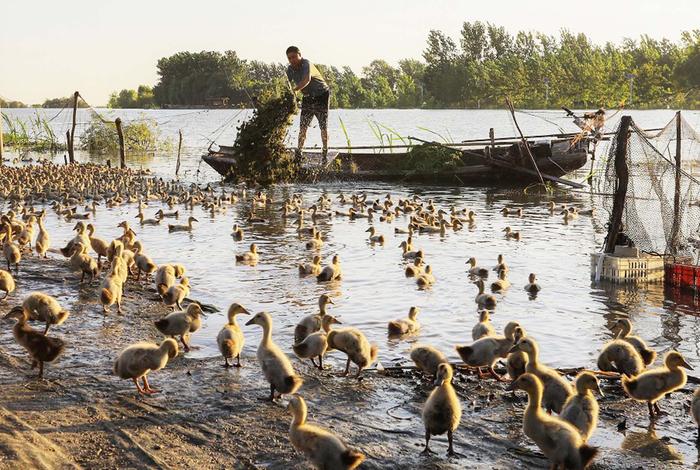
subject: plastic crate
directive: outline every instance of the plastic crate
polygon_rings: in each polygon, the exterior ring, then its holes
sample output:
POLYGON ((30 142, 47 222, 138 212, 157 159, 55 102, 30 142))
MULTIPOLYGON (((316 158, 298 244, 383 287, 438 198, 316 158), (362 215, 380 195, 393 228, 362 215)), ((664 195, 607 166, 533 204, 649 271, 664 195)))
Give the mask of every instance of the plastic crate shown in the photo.
POLYGON ((682 263, 670 263, 665 266, 666 276, 666 283, 675 287, 688 288, 700 290, 700 266, 682 263))
POLYGON ((591 256, 591 278, 595 280, 603 280, 615 283, 650 283, 663 282, 665 274, 665 262, 663 257, 644 255, 643 254, 639 257, 621 257, 603 253, 593 253, 591 256))

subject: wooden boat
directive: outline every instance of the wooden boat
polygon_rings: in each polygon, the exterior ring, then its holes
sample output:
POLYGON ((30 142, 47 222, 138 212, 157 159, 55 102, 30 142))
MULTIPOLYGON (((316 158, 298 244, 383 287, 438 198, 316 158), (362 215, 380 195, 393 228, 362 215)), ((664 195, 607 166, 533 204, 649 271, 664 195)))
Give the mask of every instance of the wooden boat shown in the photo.
MULTIPOLYGON (((575 140, 573 135, 565 135, 560 138, 541 140, 527 140, 532 157, 524 144, 518 140, 501 139, 498 144, 484 145, 483 141, 479 141, 479 146, 469 144, 450 144, 449 147, 461 151, 461 164, 446 171, 420 171, 403 169, 402 160, 407 158, 409 146, 337 148, 329 150, 327 164, 323 163, 319 151, 303 151, 303 166, 310 169, 323 169, 318 173, 320 179, 410 181, 457 184, 461 185, 498 182, 537 182, 541 173, 547 179, 555 181, 560 177, 583 167, 587 161, 590 140, 586 139, 575 140)), ((220 146, 215 150, 211 149, 201 158, 227 180, 234 178, 235 153, 233 147, 220 146)))

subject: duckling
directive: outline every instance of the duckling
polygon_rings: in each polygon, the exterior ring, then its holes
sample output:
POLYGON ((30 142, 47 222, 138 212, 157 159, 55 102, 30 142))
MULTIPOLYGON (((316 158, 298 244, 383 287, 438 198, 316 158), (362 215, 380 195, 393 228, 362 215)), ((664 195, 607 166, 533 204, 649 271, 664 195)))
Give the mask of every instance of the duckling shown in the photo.
POLYGON ((637 336, 631 335, 632 327, 630 320, 626 318, 622 318, 618 320, 613 328, 618 330, 617 338, 630 343, 639 353, 643 361, 645 366, 647 366, 653 363, 656 357, 656 352, 649 348, 641 338, 637 336))
POLYGON ((122 313, 121 304, 123 293, 123 285, 126 275, 119 272, 119 265, 121 261, 119 258, 114 258, 110 272, 103 281, 100 293, 100 301, 103 306, 103 312, 108 314, 110 306, 116 303, 118 313, 122 313))
POLYGON ((136 217, 139 221, 140 225, 152 225, 150 226, 160 225, 160 224, 162 220, 163 219, 159 218, 146 219, 143 213, 144 212, 139 211, 136 217))
POLYGON ((29 316, 29 312, 21 308, 14 308, 3 318, 10 319, 18 319, 13 328, 13 335, 18 344, 22 346, 29 354, 32 360, 31 369, 39 365, 39 379, 43 378, 44 362, 52 362, 62 353, 65 348, 65 342, 59 338, 49 337, 31 328, 27 323, 29 316))
POLYGON ((441 363, 447 363, 449 362, 446 356, 436 348, 426 345, 415 345, 410 352, 410 358, 415 364, 418 370, 422 371, 425 374, 436 376, 438 367, 441 363))
POLYGON ((341 324, 341 322, 331 315, 323 315, 321 318, 321 329, 310 334, 304 338, 304 340, 293 345, 293 350, 297 356, 301 359, 307 358, 311 360, 312 364, 319 369, 323 371, 323 356, 326 352, 328 348, 327 335, 331 330, 333 324, 341 324), (314 357, 318 357, 319 361, 318 367, 314 361, 314 357))
POLYGON ((177 210, 173 212, 165 212, 161 209, 159 209, 155 214, 156 217, 160 219, 167 218, 179 218, 179 210, 177 210))
MULTIPOLYGON (((170 306, 176 305, 178 309, 182 309, 182 301, 189 295, 190 287, 189 279, 186 277, 182 277, 179 284, 175 284, 168 288, 162 296, 164 304, 170 306)), ((158 288, 159 292, 163 289, 162 288, 158 288)))
POLYGON ((244 238, 244 233, 242 229, 236 224, 234 224, 231 235, 234 240, 237 241, 242 241, 244 238))
POLYGON ((501 292, 509 288, 511 284, 509 280, 507 279, 507 275, 505 270, 500 270, 498 276, 498 280, 497 280, 491 284, 491 290, 494 292, 501 292))
POLYGON ((250 312, 238 303, 234 303, 230 305, 227 314, 228 322, 222 327, 217 336, 217 344, 221 353, 225 360, 225 367, 230 367, 229 360, 236 357, 237 363, 232 365, 236 367, 241 367, 240 358, 240 354, 244 345, 244 336, 235 318, 237 314, 250 314, 250 312))
POLYGON ((44 216, 38 218, 37 222, 38 224, 39 230, 37 238, 35 242, 35 250, 40 257, 47 258, 46 254, 50 247, 50 238, 49 234, 44 225, 44 216))
POLYGON ((512 215, 519 217, 522 217, 523 213, 523 209, 521 208, 514 209, 510 209, 507 207, 503 207, 500 212, 503 216, 507 216, 512 215))
POLYGON ((198 221, 195 217, 191 216, 188 218, 188 222, 187 225, 178 225, 168 224, 168 228, 169 232, 175 232, 186 231, 191 232, 193 228, 193 222, 198 222, 198 221))
POLYGON ((428 454, 433 452, 429 448, 429 442, 431 435, 439 435, 447 433, 448 441, 448 456, 456 455, 453 448, 453 433, 457 428, 461 419, 461 405, 456 393, 451 383, 453 375, 452 367, 447 363, 442 363, 438 365, 436 379, 434 383, 435 387, 429 396, 422 410, 422 418, 425 428, 425 438, 426 444, 422 454, 428 454))
POLYGON ((322 326, 321 320, 327 313, 327 305, 335 305, 331 297, 326 294, 321 294, 318 299, 319 313, 317 314, 308 315, 302 318, 296 326, 294 332, 294 343, 297 344, 301 342, 309 335, 320 330, 322 326))
POLYGON ((263 335, 257 351, 257 359, 267 380, 270 384, 270 402, 276 398, 275 391, 279 392, 279 396, 286 394, 294 394, 301 386, 304 382, 295 372, 288 358, 272 339, 272 319, 268 312, 259 312, 245 324, 250 325, 256 324, 263 328, 263 335))
POLYGON ((427 288, 433 285, 436 281, 435 277, 432 273, 432 269, 430 265, 426 265, 423 273, 416 277, 416 283, 419 288, 427 288))
POLYGON ((11 269, 10 265, 14 263, 16 271, 18 271, 18 265, 21 260, 21 251, 17 245, 12 242, 13 239, 12 234, 12 226, 8 223, 4 223, 5 234, 5 238, 3 247, 3 251, 7 264, 7 270, 10 271, 11 269))
POLYGON ((110 244, 103 239, 94 236, 95 229, 94 225, 90 223, 86 227, 88 239, 89 239, 90 245, 93 250, 98 256, 97 261, 98 265, 99 265, 103 256, 107 258, 110 244))
POLYGON ((249 251, 242 254, 235 255, 237 263, 253 264, 257 264, 259 257, 256 244, 252 243, 250 246, 249 251))
POLYGON ((494 296, 489 294, 485 294, 485 288, 483 279, 478 279, 475 283, 479 290, 476 297, 475 296, 475 301, 479 308, 492 310, 497 306, 497 301, 494 296))
POLYGON ((157 270, 157 266, 150 257, 143 253, 143 248, 141 242, 137 241, 134 245, 134 261, 136 265, 137 269, 137 276, 136 280, 138 281, 140 277, 141 272, 145 273, 146 278, 157 270))
POLYGON ((599 410, 598 402, 591 392, 595 391, 603 397, 598 380, 594 374, 587 371, 583 371, 577 375, 575 382, 576 394, 569 397, 564 405, 560 416, 563 420, 567 421, 577 428, 581 434, 583 442, 587 442, 597 426, 599 410))
POLYGON ((599 369, 602 371, 617 372, 632 377, 639 375, 644 369, 644 363, 641 357, 637 351, 630 343, 622 340, 613 340, 604 346, 598 358, 597 364, 599 369))
POLYGON ((339 280, 342 278, 342 272, 340 264, 339 256, 337 254, 333 256, 331 264, 324 267, 321 271, 316 277, 318 282, 325 282, 339 280))
POLYGON ((408 242, 403 240, 399 246, 403 251, 402 255, 404 259, 414 259, 418 257, 424 258, 422 250, 412 251, 408 242))
POLYGON ((314 249, 318 250, 319 249, 323 246, 323 241, 321 237, 321 233, 317 231, 314 234, 313 238, 306 243, 306 249, 310 249, 308 250, 314 249))
POLYGON ((316 469, 323 469, 354 470, 366 459, 363 454, 349 448, 335 435, 323 428, 307 423, 307 405, 301 396, 297 395, 292 397, 286 408, 293 416, 289 433, 291 443, 296 450, 304 453, 316 469))
MULTIPOLYGON (((522 351, 517 351, 509 353, 506 360, 506 369, 509 376, 513 381, 526 372, 526 367, 528 360, 527 354, 522 351)), ((514 342, 516 343, 526 335, 524 328, 519 326, 514 329, 514 342)))
POLYGON ((480 368, 486 367, 491 375, 497 380, 501 381, 505 380, 494 371, 493 366, 498 359, 507 357, 508 353, 514 343, 514 329, 520 325, 516 322, 509 322, 504 329, 505 336, 485 336, 475 341, 470 345, 456 345, 455 349, 465 364, 471 367, 476 367, 480 378, 484 378, 480 368))
POLYGON ((347 355, 347 361, 344 376, 348 376, 351 361, 358 366, 358 370, 355 376, 358 379, 363 369, 369 366, 376 361, 378 353, 378 347, 374 344, 370 344, 365 335, 359 329, 346 327, 341 329, 335 329, 328 332, 327 337, 328 346, 333 349, 343 352, 347 355))
POLYGON ((563 216, 563 223, 568 225, 568 223, 576 218, 576 217, 575 213, 573 213, 567 210, 564 210, 559 214, 563 216))
POLYGON ((693 370, 680 353, 676 351, 669 351, 664 358, 664 366, 646 371, 633 378, 628 378, 626 375, 621 378, 623 388, 628 396, 638 401, 647 401, 651 421, 655 418, 655 414, 660 411, 658 403, 664 396, 676 390, 683 388, 687 381, 687 376, 685 372, 682 368, 693 370))
POLYGON ((155 285, 160 296, 163 297, 169 288, 175 284, 175 279, 184 277, 185 271, 184 265, 178 264, 165 264, 160 266, 156 272, 155 279, 155 285))
POLYGON ((700 387, 694 391, 691 403, 691 407, 690 411, 694 421, 698 427, 698 431, 697 440, 700 441, 700 387))
POLYGON ((73 253, 70 259, 70 264, 74 271, 81 271, 81 276, 80 283, 83 283, 86 273, 90 276, 88 283, 90 283, 95 279, 99 272, 99 268, 96 261, 91 256, 87 254, 87 247, 80 243, 73 245, 73 253))
POLYGON ((137 389, 138 393, 149 395, 160 391, 152 388, 151 388, 148 382, 147 375, 152 371, 160 370, 166 366, 169 360, 177 356, 179 352, 177 342, 171 338, 166 338, 159 345, 146 342, 140 342, 131 345, 121 351, 114 363, 113 370, 114 374, 123 379, 132 379, 137 389), (143 389, 138 382, 139 377, 143 383, 143 389))
POLYGON ((529 283, 524 286, 524 290, 533 295, 537 294, 541 289, 540 285, 537 282, 537 278, 535 273, 530 273, 528 277, 528 282, 529 283))
POLYGON ((468 273, 472 275, 483 277, 488 277, 488 269, 481 267, 477 265, 477 261, 475 257, 470 257, 467 262, 470 266, 468 273))
POLYGON ((523 337, 513 346, 509 352, 523 351, 527 354, 528 360, 526 368, 526 372, 530 374, 534 374, 541 382, 544 387, 544 392, 542 396, 542 404, 549 413, 553 411, 559 414, 561 411, 566 401, 573 393, 571 385, 555 370, 539 362, 539 348, 537 343, 533 338, 527 337, 523 337))
POLYGON ((518 231, 514 231, 508 226, 502 231, 505 232, 505 236, 507 239, 511 239, 516 241, 520 241, 521 239, 521 233, 518 231))
POLYGON ((179 336, 186 352, 190 352, 190 346, 186 340, 190 333, 196 332, 201 326, 201 316, 203 312, 200 305, 196 303, 190 303, 185 311, 181 311, 173 312, 154 322, 157 329, 163 334, 170 337, 179 336))
POLYGON ((418 257, 414 259, 414 264, 410 265, 405 268, 405 277, 417 277, 424 273, 423 262, 422 258, 418 257))
POLYGON ((543 412, 541 404, 543 397, 543 385, 539 378, 531 373, 525 373, 509 385, 508 390, 524 390, 528 395, 528 404, 525 410, 523 420, 523 431, 526 436, 533 440, 552 464, 551 468, 585 469, 597 453, 597 449, 585 444, 578 430, 572 425, 563 419, 547 415, 543 412))
POLYGON ((10 272, 0 269, 0 290, 4 291, 5 295, 0 299, 0 301, 5 300, 8 296, 10 294, 14 291, 16 287, 14 279, 10 272))
POLYGON ((496 336, 496 332, 493 326, 490 321, 490 313, 488 309, 484 309, 479 312, 479 321, 472 329, 472 339, 475 341, 481 338, 488 336, 496 336))
POLYGON ((409 310, 407 318, 401 319, 393 320, 388 323, 388 333, 390 336, 395 335, 400 335, 413 334, 417 333, 420 328, 420 323, 416 320, 419 311, 418 307, 412 306, 409 310))
POLYGON ((46 334, 52 325, 58 326, 64 323, 70 313, 62 307, 55 298, 41 292, 31 292, 24 300, 21 307, 15 307, 15 309, 22 309, 27 315, 28 320, 44 322, 46 324, 44 334, 46 334))
POLYGON ((497 258, 497 263, 492 270, 497 273, 501 271, 505 271, 507 274, 510 270, 506 262, 503 254, 499 254, 497 258))
POLYGON ((372 243, 378 243, 382 245, 384 244, 385 240, 384 235, 379 234, 379 235, 376 234, 376 230, 374 226, 370 226, 366 231, 370 234, 369 237, 369 241, 372 243))
POLYGON ((314 255, 313 259, 311 263, 301 263, 298 265, 299 271, 299 276, 305 276, 312 275, 316 276, 320 273, 322 269, 321 264, 321 255, 314 255))

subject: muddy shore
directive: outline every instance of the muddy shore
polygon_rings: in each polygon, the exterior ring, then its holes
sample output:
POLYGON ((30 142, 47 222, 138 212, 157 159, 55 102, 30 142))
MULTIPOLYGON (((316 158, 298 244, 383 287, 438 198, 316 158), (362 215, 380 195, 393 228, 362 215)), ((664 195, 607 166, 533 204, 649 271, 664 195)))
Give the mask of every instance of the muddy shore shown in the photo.
MULTIPOLYGON (((97 284, 80 287, 78 301, 66 306, 72 311, 68 321, 50 331, 68 342, 64 355, 55 363, 47 365, 45 380, 37 381, 23 350, 15 343, 11 333, 11 321, 1 320, 0 342, 0 468, 235 468, 304 469, 309 465, 288 443, 289 418, 283 403, 272 404, 261 400, 269 392, 254 357, 243 357, 243 369, 225 369, 220 358, 192 359, 183 353, 151 376, 151 384, 163 392, 150 397, 138 396, 131 382, 120 380, 111 373, 112 362, 120 349, 137 340, 161 340, 152 323, 168 310, 156 301, 152 287, 128 282, 123 314, 103 315, 97 296, 97 284)), ((325 425, 368 456, 361 469, 414 468, 545 468, 548 462, 522 434, 520 427, 525 396, 512 397, 503 384, 458 373, 454 380, 464 408, 461 424, 454 437, 458 457, 447 459, 445 437, 433 438, 434 457, 419 456, 423 444, 420 408, 431 388, 429 383, 411 371, 366 372, 362 381, 336 376, 338 369, 320 372, 294 359, 295 366, 305 379, 301 392, 309 403, 309 420, 325 425)), ((673 446, 694 444, 695 429, 687 413, 690 387, 661 403, 665 412, 652 432, 647 429, 646 406, 629 402, 620 393, 617 384, 606 381, 601 407, 601 423, 590 444, 601 447, 593 468, 603 469, 656 468, 683 468, 692 463, 684 461, 673 446), (684 429, 683 436, 667 434, 664 429, 684 429), (624 432, 617 429, 623 421, 626 425, 624 432)), ((66 261, 56 254, 46 261, 29 256, 21 262, 17 291, 0 304, 2 316, 31 290, 40 289, 58 297, 77 289, 78 278, 69 272, 66 261)))

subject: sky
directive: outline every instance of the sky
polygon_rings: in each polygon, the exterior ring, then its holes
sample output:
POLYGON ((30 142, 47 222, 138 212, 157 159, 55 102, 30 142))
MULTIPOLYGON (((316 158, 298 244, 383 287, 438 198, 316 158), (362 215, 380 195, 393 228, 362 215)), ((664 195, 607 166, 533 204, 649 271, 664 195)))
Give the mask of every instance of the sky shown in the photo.
POLYGON ((259 0, 242 2, 235 0, 122 0, 118 2, 93 0, 4 0, 0 6, 0 97, 32 104, 54 97, 67 96, 77 89, 92 106, 105 105, 112 91, 157 83, 156 63, 159 58, 184 50, 235 50, 243 59, 284 62, 286 46, 295 43, 312 62, 352 67, 357 73, 373 59, 382 58, 393 64, 406 57, 420 58, 430 29, 439 29, 456 39, 463 22, 479 20, 503 26, 512 33, 523 30, 557 34, 562 28, 587 34, 595 43, 618 42, 627 37, 638 38, 641 34, 678 41, 682 31, 700 28, 700 0, 591 0, 584 2, 563 2, 559 0, 478 0, 358 0, 339 2, 331 0, 259 0))

